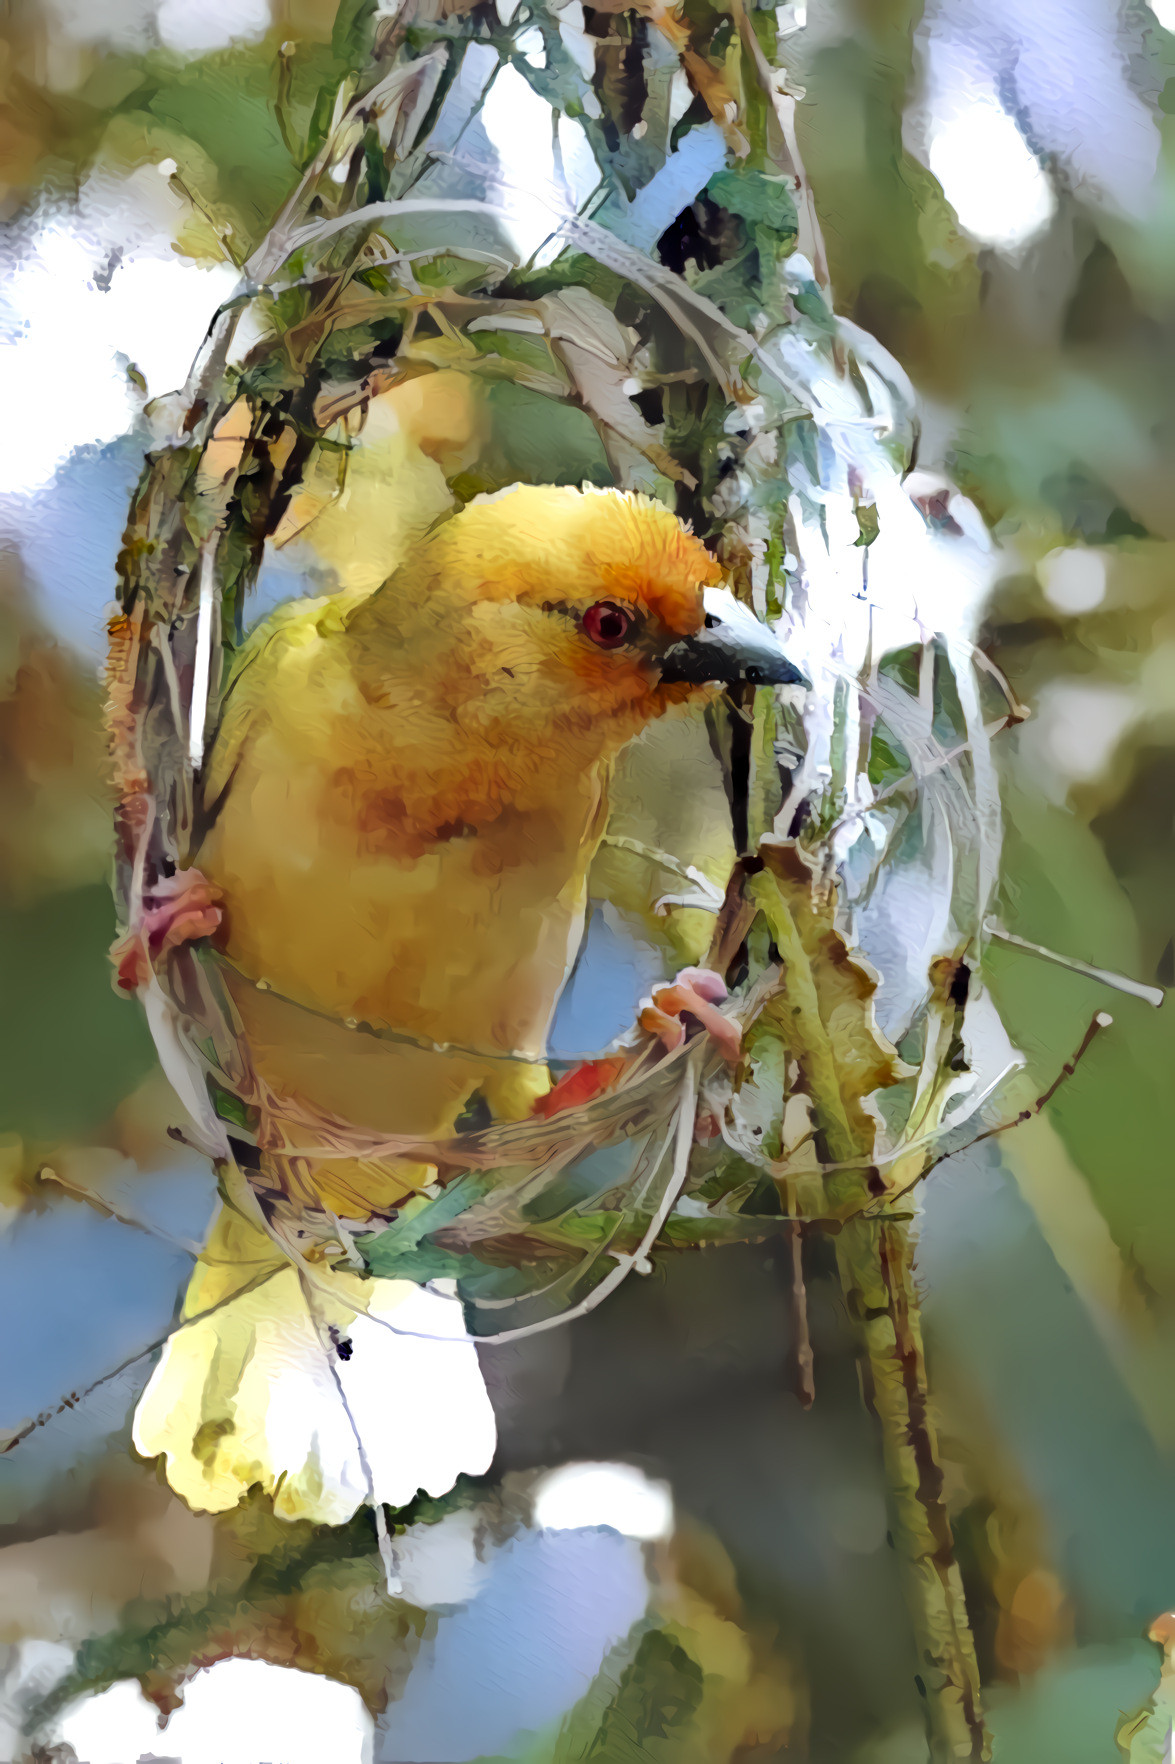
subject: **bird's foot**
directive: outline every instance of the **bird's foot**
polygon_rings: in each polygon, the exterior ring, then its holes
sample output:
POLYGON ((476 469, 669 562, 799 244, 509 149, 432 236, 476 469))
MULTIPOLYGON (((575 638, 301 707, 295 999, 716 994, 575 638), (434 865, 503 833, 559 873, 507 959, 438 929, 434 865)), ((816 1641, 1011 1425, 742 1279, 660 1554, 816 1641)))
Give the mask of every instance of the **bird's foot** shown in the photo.
MULTIPOLYGON (((639 1017, 640 1026, 661 1041, 670 1052, 682 1045, 687 1035, 687 1019, 694 1019, 713 1039, 727 1059, 735 1062, 741 1055, 741 1031, 738 1025, 715 1007, 728 996, 726 985, 717 973, 700 967, 681 970, 673 982, 655 990, 639 1017)), ((567 1073, 533 1105, 532 1115, 547 1119, 564 1110, 587 1104, 611 1088, 629 1065, 633 1056, 624 1055, 584 1062, 567 1073)), ((708 1118, 701 1136, 712 1137, 717 1125, 708 1118)))
POLYGON ((720 975, 709 969, 695 967, 681 970, 673 982, 654 991, 650 1003, 643 1008, 639 1017, 640 1026, 659 1039, 670 1052, 681 1046, 687 1035, 687 1019, 692 1018, 707 1032, 728 1060, 736 1062, 741 1052, 741 1031, 738 1024, 716 1008, 728 995, 726 985, 720 975))
POLYGON ((161 880, 144 900, 144 913, 140 927, 117 942, 111 952, 118 988, 131 994, 146 983, 155 960, 168 950, 213 934, 222 923, 221 892, 197 870, 190 868, 161 880))

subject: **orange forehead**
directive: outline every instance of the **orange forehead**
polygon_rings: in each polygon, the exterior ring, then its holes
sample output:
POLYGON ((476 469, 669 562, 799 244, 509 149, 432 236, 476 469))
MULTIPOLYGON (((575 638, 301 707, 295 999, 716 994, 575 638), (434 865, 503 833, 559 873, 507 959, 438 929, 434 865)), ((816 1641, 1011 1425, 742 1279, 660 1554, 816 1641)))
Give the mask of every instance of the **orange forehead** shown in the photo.
POLYGON ((664 506, 647 497, 613 490, 582 490, 551 486, 520 486, 470 505, 435 535, 452 569, 483 599, 513 599, 523 603, 584 602, 604 597, 641 607, 673 633, 684 634, 697 630, 701 619, 700 590, 721 581, 720 569, 702 544, 664 506))
POLYGON ((682 634, 695 631, 701 623, 700 590, 721 580, 718 567, 704 547, 664 505, 644 496, 613 491, 579 492, 575 523, 582 537, 589 580, 583 586, 590 593, 594 582, 600 583, 608 596, 630 604, 641 605, 672 632, 682 634))
POLYGON ((718 566, 702 544, 671 517, 668 522, 658 519, 642 522, 634 519, 632 535, 635 542, 629 554, 615 559, 599 557, 599 578, 609 596, 623 602, 643 606, 673 633, 686 634, 697 631, 700 621, 700 592, 703 587, 717 584, 722 579, 718 566))

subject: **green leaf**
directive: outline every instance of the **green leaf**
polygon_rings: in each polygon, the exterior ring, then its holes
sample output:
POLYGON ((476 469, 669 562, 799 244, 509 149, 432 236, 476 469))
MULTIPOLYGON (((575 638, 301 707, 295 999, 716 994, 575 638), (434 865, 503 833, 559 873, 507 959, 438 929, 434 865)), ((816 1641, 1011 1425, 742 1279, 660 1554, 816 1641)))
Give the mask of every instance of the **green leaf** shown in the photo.
POLYGON ((395 1221, 382 1232, 358 1238, 356 1244, 373 1274, 385 1276, 407 1252, 417 1250, 424 1238, 444 1225, 451 1223, 464 1209, 489 1191, 493 1181, 488 1175, 468 1173, 453 1182, 437 1196, 417 1195, 408 1201, 395 1221))
POLYGON ((796 235, 798 222, 792 189, 787 179, 752 170, 725 169, 713 175, 706 188, 711 198, 728 211, 751 223, 763 223, 777 234, 796 235))
POLYGON ((874 503, 858 503, 854 511, 858 527, 858 537, 854 544, 860 547, 868 547, 877 539, 880 529, 879 515, 874 503))
POLYGON ((216 1113, 221 1120, 247 1130, 251 1130, 250 1110, 241 1098, 217 1085, 210 1085, 211 1100, 216 1113))
POLYGON ((341 0, 334 22, 331 40, 331 51, 342 63, 355 70, 361 69, 370 57, 378 7, 378 0, 341 0))
POLYGON ((634 1627, 618 1652, 629 1659, 618 1675, 616 1658, 608 1660, 584 1698, 566 1718, 549 1756, 554 1764, 646 1764, 655 1759, 668 1764, 702 1702, 705 1684, 702 1668, 669 1633, 647 1621, 634 1627))
POLYGON ((26 907, 5 904, 0 910, 0 992, 5 1004, 0 1034, 0 1115, 7 1130, 52 1142, 66 1135, 78 1137, 93 1133, 153 1066, 153 1049, 140 1013, 114 994, 107 952, 117 930, 108 888, 102 882, 45 897, 26 907))
POLYGON ((218 198, 232 206, 254 239, 259 238, 292 186, 296 172, 274 116, 271 69, 267 63, 232 50, 194 62, 159 86, 145 108, 152 117, 194 140, 215 166, 219 175, 218 198))

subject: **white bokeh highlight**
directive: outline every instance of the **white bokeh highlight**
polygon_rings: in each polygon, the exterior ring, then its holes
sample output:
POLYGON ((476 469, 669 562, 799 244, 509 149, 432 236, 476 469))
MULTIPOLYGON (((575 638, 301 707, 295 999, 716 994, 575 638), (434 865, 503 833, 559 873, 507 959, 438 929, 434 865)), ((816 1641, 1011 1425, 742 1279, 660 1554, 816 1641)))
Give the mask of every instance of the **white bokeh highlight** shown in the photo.
POLYGON ((59 52, 64 45, 97 45, 136 54, 161 45, 174 53, 191 56, 209 53, 241 40, 254 40, 270 29, 272 18, 268 0, 105 0, 98 6, 92 0, 47 0, 59 52))
POLYGON ((330 1679, 250 1659, 228 1659, 197 1673, 185 1688, 183 1705, 160 1730, 157 1712, 132 1679, 123 1681, 70 1707, 60 1723, 60 1736, 86 1764, 131 1764, 142 1755, 181 1760, 181 1764, 333 1764, 371 1764, 373 1724, 356 1690, 330 1679))
POLYGON ((1122 738, 1146 711, 1141 696, 1127 687, 1104 681, 1068 678, 1049 681, 1042 686, 1035 700, 1033 717, 1018 733, 1021 755, 1036 784, 1053 802, 1064 803, 1072 786, 1093 781, 1105 773, 1122 738))
POLYGON ((906 116, 909 137, 925 159, 925 145, 936 127, 976 103, 994 104, 1009 115, 1034 153, 1056 161, 1066 184, 1083 203, 1138 218, 1150 212, 1161 139, 1154 110, 1135 88, 1141 45, 1138 15, 1112 0, 930 0, 917 34, 921 49, 922 92, 906 116))
POLYGON ((671 1491, 666 1483, 652 1479, 637 1467, 624 1463, 597 1462, 571 1462, 547 1473, 536 1483, 533 1493, 533 1523, 543 1530, 573 1530, 604 1526, 640 1542, 668 1538, 674 1530, 674 1509, 671 1491))
POLYGON ((984 96, 933 124, 929 140, 928 163, 964 230, 980 243, 1010 252, 1026 244, 1045 229, 1056 211, 1056 200, 1051 185, 1013 120, 993 96, 984 96))
POLYGON ((483 1546, 481 1517, 474 1509, 461 1508, 436 1521, 422 1522, 396 1535, 394 1548, 402 1595, 408 1602, 423 1609, 463 1606, 477 1597, 489 1579, 492 1565, 489 1549, 483 1546))
POLYGON ((1107 559, 1103 552, 1087 547, 1065 547, 1049 552, 1036 566, 1037 576, 1047 601, 1059 611, 1070 616, 1077 616, 1093 611, 1104 602, 1107 588, 1107 559))
POLYGON ((193 0, 162 0, 155 21, 164 46, 184 55, 203 55, 224 47, 234 41, 255 40, 268 30, 272 21, 268 0, 199 0, 199 4, 193 4, 193 0))

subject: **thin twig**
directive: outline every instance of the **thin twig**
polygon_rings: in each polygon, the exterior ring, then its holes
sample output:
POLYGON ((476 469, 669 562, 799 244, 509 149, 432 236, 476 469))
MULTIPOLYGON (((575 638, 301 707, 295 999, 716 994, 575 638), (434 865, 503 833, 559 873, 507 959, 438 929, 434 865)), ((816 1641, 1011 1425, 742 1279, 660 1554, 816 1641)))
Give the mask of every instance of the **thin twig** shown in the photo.
POLYGON ((601 844, 628 851, 645 859, 650 863, 677 875, 693 884, 705 901, 704 910, 718 912, 726 895, 705 874, 695 867, 662 850, 656 849, 625 835, 605 834, 601 844))
POLYGON ((87 1203, 104 1215, 146 1234, 194 1259, 198 1258, 202 1247, 192 1240, 178 1236, 130 1211, 119 1207, 96 1191, 65 1176, 46 1164, 38 1173, 40 1180, 51 1182, 69 1194, 87 1203))
POLYGON ((797 1219, 788 1223, 786 1233, 790 1262, 790 1297, 796 1394, 802 1408, 806 1410, 812 1406, 816 1394, 813 1351, 811 1338, 807 1291, 803 1263, 803 1223, 797 1219))
POLYGON ((990 918, 984 922, 984 932, 991 938, 1031 954, 1125 994, 1138 998, 1156 1008, 1163 1006, 1166 994, 1164 988, 1148 985, 1119 974, 1059 953, 1009 932, 996 920, 990 918))
MULTIPOLYGON (((1097 1012, 1091 1021, 1079 1046, 1047 1089, 1013 1118, 998 1124, 976 1135, 964 1145, 945 1152, 928 1164, 919 1180, 923 1179, 942 1163, 982 1143, 1012 1130, 1039 1115, 1064 1083, 1072 1077, 1100 1032, 1112 1025, 1114 1020, 1108 1012, 1097 1012)), ((895 1197, 909 1191, 912 1183, 894 1190, 895 1197)))
POLYGON ((46 1425, 59 1415, 76 1407, 97 1389, 163 1347, 179 1332, 205 1320, 238 1298, 256 1290, 284 1269, 272 1268, 264 1271, 203 1311, 178 1320, 167 1331, 114 1367, 103 1373, 79 1391, 72 1392, 61 1398, 54 1408, 43 1411, 10 1434, 0 1447, 0 1457, 12 1450, 35 1431, 46 1425))

